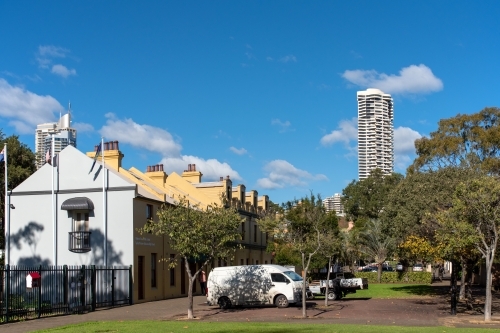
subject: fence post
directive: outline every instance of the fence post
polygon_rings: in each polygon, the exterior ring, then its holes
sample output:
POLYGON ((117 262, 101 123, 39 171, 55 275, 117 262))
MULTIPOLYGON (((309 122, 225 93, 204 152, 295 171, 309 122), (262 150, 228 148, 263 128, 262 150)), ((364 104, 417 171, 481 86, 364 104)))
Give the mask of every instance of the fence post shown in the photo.
POLYGON ((84 308, 85 308, 86 303, 85 296, 85 265, 82 265, 80 271, 79 281, 80 285, 80 305, 81 303, 80 311, 78 312, 82 313, 84 308))
POLYGON ((6 297, 5 306, 5 310, 6 308, 5 314, 5 318, 6 322, 9 322, 9 314, 10 298, 10 294, 9 296, 10 290, 10 264, 9 266, 7 263, 5 273, 6 271, 6 276, 5 299, 6 297))
POLYGON ((41 316, 42 310, 42 302, 41 297, 42 293, 41 291, 42 287, 41 283, 42 279, 42 267, 40 264, 38 271, 38 273, 40 277, 40 284, 38 288, 38 318, 42 317, 41 316))
POLYGON ((91 310, 94 311, 96 310, 96 269, 95 265, 92 265, 91 268, 91 310))
POLYGON ((68 290, 69 286, 68 271, 68 267, 67 265, 63 265, 63 304, 65 307, 68 306, 68 290))
POLYGON ((130 265, 129 268, 129 305, 132 305, 133 303, 133 276, 132 265, 130 265))
POLYGON ((115 298, 114 292, 115 286, 115 271, 114 267, 111 269, 112 273, 111 288, 111 292, 112 306, 114 306, 115 298))

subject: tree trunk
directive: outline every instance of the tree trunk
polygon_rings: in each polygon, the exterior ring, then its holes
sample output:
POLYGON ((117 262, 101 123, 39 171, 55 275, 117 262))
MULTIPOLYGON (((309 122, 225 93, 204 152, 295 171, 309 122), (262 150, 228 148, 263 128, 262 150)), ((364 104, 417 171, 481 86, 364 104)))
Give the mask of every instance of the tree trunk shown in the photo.
POLYGON ((486 254, 486 293, 484 311, 485 317, 484 321, 491 321, 491 314, 492 298, 492 294, 491 290, 492 286, 492 276, 491 272, 494 256, 494 249, 488 248, 486 254))
POLYGON ((328 267, 327 274, 326 286, 325 293, 325 306, 328 306, 328 294, 329 290, 330 272, 332 260, 332 257, 329 257, 328 267))
POLYGON ((308 267, 306 267, 305 262, 305 253, 302 253, 302 259, 303 277, 302 296, 302 314, 303 318, 307 318, 306 305, 306 285, 307 271, 308 267))
POLYGON ((184 261, 185 263, 185 267, 186 271, 188 274, 189 281, 188 288, 188 319, 192 319, 194 318, 193 313, 193 284, 194 280, 190 270, 189 265, 187 258, 186 257, 184 261))
POLYGON ((378 283, 381 283, 382 269, 382 263, 380 263, 378 264, 377 277, 378 283))
POLYGON ((462 255, 460 258, 461 266, 462 270, 461 271, 461 276, 460 283, 461 283, 460 287, 459 296, 459 300, 464 300, 465 298, 465 284, 467 272, 467 265, 466 261, 462 255))

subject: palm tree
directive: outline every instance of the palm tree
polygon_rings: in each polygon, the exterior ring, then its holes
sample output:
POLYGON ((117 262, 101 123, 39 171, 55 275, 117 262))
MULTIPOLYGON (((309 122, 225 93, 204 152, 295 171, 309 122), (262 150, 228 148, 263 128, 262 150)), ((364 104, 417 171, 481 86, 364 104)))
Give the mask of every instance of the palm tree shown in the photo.
POLYGON ((364 230, 359 233, 359 240, 361 245, 360 250, 361 252, 376 262, 378 266, 378 281, 380 284, 382 271, 382 266, 393 249, 394 239, 382 231, 382 224, 379 219, 367 221, 364 230))

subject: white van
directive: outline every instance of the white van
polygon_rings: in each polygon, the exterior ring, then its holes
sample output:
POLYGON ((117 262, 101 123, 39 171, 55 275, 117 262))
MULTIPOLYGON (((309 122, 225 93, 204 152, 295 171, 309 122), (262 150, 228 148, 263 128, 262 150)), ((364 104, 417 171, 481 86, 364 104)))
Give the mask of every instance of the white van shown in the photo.
POLYGON ((284 308, 292 304, 300 302, 302 298, 302 285, 303 281, 302 277, 289 269, 278 265, 249 265, 245 266, 233 266, 219 267, 212 269, 208 276, 207 285, 208 290, 207 301, 208 305, 214 305, 218 304, 221 308, 228 308, 234 305, 258 305, 273 304, 280 308, 284 308))

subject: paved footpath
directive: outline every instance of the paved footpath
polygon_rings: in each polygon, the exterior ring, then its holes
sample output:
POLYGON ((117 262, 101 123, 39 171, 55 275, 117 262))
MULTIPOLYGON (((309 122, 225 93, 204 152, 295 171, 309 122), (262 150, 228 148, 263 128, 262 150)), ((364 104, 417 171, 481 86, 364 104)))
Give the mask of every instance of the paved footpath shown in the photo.
MULTIPOLYGON (((460 314, 456 316, 449 316, 449 304, 441 297, 435 297, 400 299, 346 299, 330 303, 329 307, 325 309, 323 300, 316 300, 308 301, 307 319, 301 319, 302 307, 291 307, 284 309, 280 309, 273 307, 247 307, 224 310, 211 306, 205 305, 206 297, 200 296, 194 296, 194 313, 196 318, 203 321, 236 321, 269 322, 306 323, 334 323, 370 325, 433 326, 500 328, 500 316, 494 314, 493 322, 487 324, 482 321, 483 315, 460 314)), ((22 333, 80 323, 96 321, 155 320, 180 320, 186 317, 188 302, 187 298, 179 298, 139 304, 110 309, 104 309, 80 315, 72 315, 44 318, 15 323, 0 325, 0 333, 22 333)))

